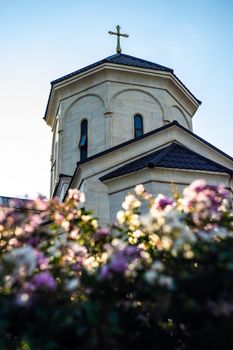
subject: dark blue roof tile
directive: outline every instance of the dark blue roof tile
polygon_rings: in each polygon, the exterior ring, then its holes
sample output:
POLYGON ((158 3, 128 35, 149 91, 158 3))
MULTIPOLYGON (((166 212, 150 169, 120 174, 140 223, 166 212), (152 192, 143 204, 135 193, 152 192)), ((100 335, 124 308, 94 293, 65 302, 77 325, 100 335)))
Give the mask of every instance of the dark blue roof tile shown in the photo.
POLYGON ((45 113, 44 118, 45 119, 47 114, 48 108, 50 101, 51 97, 51 93, 54 85, 61 82, 65 80, 76 76, 82 73, 99 66, 102 64, 106 63, 110 63, 119 65, 123 65, 136 67, 143 68, 160 71, 168 72, 172 74, 189 92, 198 103, 199 104, 201 104, 201 101, 196 98, 191 92, 178 78, 174 73, 173 69, 160 65, 156 63, 139 58, 132 56, 120 53, 121 54, 115 54, 82 68, 71 73, 61 77, 51 82, 51 88, 50 93, 47 104, 45 113))
POLYGON ((51 82, 51 85, 53 85, 64 80, 72 77, 84 72, 88 70, 96 67, 104 63, 122 64, 123 65, 133 66, 150 69, 156 70, 160 70, 169 72, 173 73, 173 69, 154 63, 149 61, 124 54, 116 54, 111 56, 110 56, 103 59, 99 61, 85 67, 75 71, 69 74, 55 80, 51 82))
POLYGON ((229 173, 229 174, 233 175, 233 171, 189 149, 176 143, 172 143, 172 144, 168 146, 142 157, 123 166, 100 178, 101 181, 103 181, 127 174, 146 168, 162 167, 167 168, 171 168, 193 170, 199 170, 213 172, 229 173))
POLYGON ((32 199, 23 198, 11 197, 4 196, 0 196, 0 207, 4 207, 15 208, 26 208, 27 204, 31 204, 32 200, 32 199))

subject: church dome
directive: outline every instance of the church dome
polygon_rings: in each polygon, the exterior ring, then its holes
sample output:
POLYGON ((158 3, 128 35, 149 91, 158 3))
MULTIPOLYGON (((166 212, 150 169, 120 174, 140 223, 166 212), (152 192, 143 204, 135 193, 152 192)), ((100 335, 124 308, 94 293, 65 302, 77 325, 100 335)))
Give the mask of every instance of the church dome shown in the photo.
POLYGON ((85 67, 66 75, 51 82, 51 89, 44 118, 47 124, 51 126, 53 133, 53 140, 51 160, 52 164, 51 188, 54 188, 60 174, 72 175, 78 161, 83 160, 132 139, 159 128, 176 120, 186 128, 192 131, 192 118, 201 103, 175 75, 173 69, 146 60, 121 53, 117 53, 85 67))

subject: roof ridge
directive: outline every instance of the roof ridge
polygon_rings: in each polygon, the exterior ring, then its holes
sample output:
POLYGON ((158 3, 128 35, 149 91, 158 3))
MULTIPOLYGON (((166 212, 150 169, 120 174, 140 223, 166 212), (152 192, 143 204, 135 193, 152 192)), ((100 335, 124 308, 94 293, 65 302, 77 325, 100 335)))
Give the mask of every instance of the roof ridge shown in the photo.
POLYGON ((50 83, 52 86, 57 83, 71 77, 75 76, 77 74, 82 73, 80 72, 85 71, 95 67, 105 62, 106 62, 107 57, 96 62, 90 64, 84 67, 78 69, 61 77, 51 81, 51 83, 50 83))
MULTIPOLYGON (((149 137, 155 134, 168 129, 174 126, 178 127, 189 134, 193 137, 206 145, 224 156, 232 161, 233 161, 233 157, 232 157, 219 149, 193 132, 186 128, 180 124, 175 120, 174 121, 155 129, 150 131, 135 139, 131 139, 120 144, 114 146, 89 157, 84 161, 81 161, 77 162, 77 165, 76 170, 82 164, 90 161, 108 153, 110 153, 118 149, 126 146, 135 142, 137 142, 144 138, 149 137)), ((181 145, 179 146, 184 147, 186 146, 181 145)), ((172 142, 174 143, 179 144, 176 142, 172 142)), ((73 174, 72 179, 74 175, 75 174, 73 174)))
MULTIPOLYGON (((158 157, 160 158, 156 160, 158 161, 162 160, 167 153, 169 153, 176 143, 174 142, 168 146, 166 146, 160 149, 155 150, 152 152, 143 156, 133 160, 128 163, 127 163, 120 167, 121 170, 126 169, 127 169, 129 164, 132 165, 137 164, 138 160, 143 158, 146 161, 143 163, 141 163, 140 169, 143 169, 147 167, 153 167, 157 165, 155 164, 153 164, 153 159, 151 162, 150 158, 154 156, 155 158, 158 157), (152 164, 152 166, 149 165, 152 164)), ((108 174, 101 177, 100 180, 105 180, 105 177, 107 177, 116 171, 118 170, 116 169, 115 169, 108 174)))
MULTIPOLYGON (((143 63, 143 62, 154 66, 158 69, 165 70, 174 73, 174 70, 170 68, 156 63, 148 60, 129 55, 120 53, 119 54, 115 54, 110 56, 108 56, 96 62, 90 64, 84 67, 82 67, 76 70, 61 77, 51 81, 51 83, 52 87, 55 83, 57 83, 82 72, 82 71, 86 71, 103 63, 108 62, 112 63, 116 63, 117 62, 112 62, 112 59, 119 57, 124 57, 129 58, 136 61, 143 63)), ((120 63, 123 64, 125 63, 120 63)))
POLYGON ((108 60, 118 56, 123 55, 118 53, 116 54, 115 54, 108 56, 104 59, 102 60, 108 60))
POLYGON ((171 147, 170 148, 169 152, 165 152, 167 153, 160 159, 160 161, 171 151, 175 149, 173 148, 178 148, 186 151, 193 155, 196 155, 206 161, 207 161, 212 164, 221 168, 229 173, 229 170, 232 174, 233 172, 230 168, 226 167, 223 165, 199 153, 189 148, 184 145, 179 144, 176 142, 172 142, 172 144, 167 147, 171 147))
POLYGON ((229 171, 232 175, 233 174, 233 170, 229 169, 231 168, 226 167, 223 165, 209 158, 208 158, 205 156, 192 150, 193 149, 188 148, 185 146, 176 144, 179 148, 184 149, 190 153, 191 154, 192 154, 196 155, 204 160, 210 162, 208 163, 212 163, 212 164, 221 168, 229 173, 229 171))
POLYGON ((161 69, 165 69, 170 71, 173 72, 175 71, 171 68, 164 66, 152 61, 146 60, 148 59, 138 58, 138 57, 126 54, 121 54, 123 53, 117 55, 122 56, 124 56, 132 59, 135 60, 142 62, 144 62, 148 63, 152 65, 154 65, 161 68, 161 69))
POLYGON ((149 168, 159 167, 173 169, 177 168, 180 169, 204 170, 211 172, 221 172, 233 175, 233 170, 222 165, 190 149, 183 145, 176 142, 172 142, 171 144, 160 149, 154 151, 149 154, 140 157, 121 166, 100 178, 101 182, 112 178, 125 175, 137 171, 141 170, 148 167, 149 168), (190 158, 194 161, 193 166, 190 162, 190 158), (171 157, 165 158, 171 153, 171 157), (164 161, 164 163, 160 162, 164 161))
POLYGON ((188 129, 179 123, 175 120, 169 124, 167 125, 175 125, 189 134, 203 143, 216 151, 232 161, 233 161, 233 157, 229 155, 217 147, 213 145, 209 142, 204 139, 203 138, 192 131, 188 129))
MULTIPOLYGON (((173 143, 169 144, 171 145, 162 148, 159 153, 156 154, 152 160, 148 162, 148 167, 151 168, 156 167, 154 166, 159 165, 159 163, 169 152, 170 154, 170 152, 174 146, 173 147, 173 143)), ((156 152, 155 150, 154 154, 156 152)))

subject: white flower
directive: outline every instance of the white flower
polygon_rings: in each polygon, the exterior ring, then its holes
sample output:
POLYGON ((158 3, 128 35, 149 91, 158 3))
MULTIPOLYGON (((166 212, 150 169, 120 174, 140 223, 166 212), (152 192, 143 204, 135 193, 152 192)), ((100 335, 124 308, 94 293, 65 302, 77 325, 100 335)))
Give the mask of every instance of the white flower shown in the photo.
POLYGON ((210 241, 213 241, 213 236, 209 233, 201 230, 197 232, 197 236, 203 240, 204 241, 208 241, 206 242, 210 241))
MULTIPOLYGON (((180 232, 179 236, 174 240, 172 250, 173 255, 177 255, 176 254, 185 244, 190 243, 194 243, 197 239, 195 234, 190 230, 188 226, 184 226, 180 232)), ((190 254, 187 255, 191 256, 190 254)))
POLYGON ((150 271, 146 271, 144 276, 145 280, 150 284, 153 284, 157 278, 158 276, 157 272, 154 270, 148 270, 150 271))
POLYGON ((142 195, 145 191, 145 189, 143 185, 141 184, 140 184, 136 186, 134 190, 137 195, 142 195))
POLYGON ((37 257, 35 249, 29 246, 24 246, 26 247, 15 248, 5 255, 4 260, 8 263, 12 263, 15 267, 13 273, 13 275, 17 275, 18 273, 22 275, 31 274, 34 270, 36 268, 37 262, 37 257))
POLYGON ((63 220, 61 224, 61 226, 66 230, 64 231, 68 231, 70 227, 70 225, 69 221, 65 220, 63 220))
POLYGON ((114 238, 112 241, 112 246, 117 248, 120 249, 120 250, 125 248, 127 244, 127 243, 118 238, 114 238))
POLYGON ((30 300, 30 295, 27 293, 19 293, 16 298, 16 303, 21 306, 27 305, 30 300))
POLYGON ((177 212, 173 211, 166 211, 165 209, 164 214, 164 216, 165 224, 163 228, 164 232, 169 233, 173 231, 173 230, 177 230, 181 231, 183 229, 183 225, 184 225, 182 221, 181 220, 180 216, 177 212))
POLYGON ((123 209, 127 210, 132 209, 134 209, 140 207, 141 203, 133 194, 130 194, 126 196, 124 202, 122 204, 123 209))
POLYGON ((183 255, 186 259, 192 259, 194 256, 194 254, 192 250, 191 249, 186 251, 185 251, 183 255))
POLYGON ((78 287, 80 283, 79 279, 77 278, 73 278, 69 280, 66 284, 66 288, 68 291, 72 291, 78 287))
POLYGON ((67 246, 74 252, 75 252, 77 256, 77 254, 85 256, 83 255, 87 254, 87 250, 86 247, 82 246, 75 242, 69 242, 67 246))
POLYGON ((86 223, 91 219, 91 216, 89 215, 82 215, 81 218, 85 224, 86 223))
POLYGON ((146 214, 141 216, 141 223, 145 228, 147 232, 152 232, 154 231, 153 220, 151 215, 150 214, 146 214))
POLYGON ((151 268, 156 271, 160 272, 164 270, 164 265, 163 263, 159 261, 155 261, 152 265, 151 268))
POLYGON ((98 221, 95 219, 92 220, 92 225, 96 231, 98 228, 98 221))
POLYGON ((118 211, 116 216, 119 223, 119 224, 123 224, 125 220, 125 215, 123 210, 119 210, 121 211, 118 211))
POLYGON ((173 243, 172 239, 168 238, 170 237, 164 236, 161 238, 161 245, 162 249, 169 250, 171 247, 173 243))
POLYGON ((157 234, 153 233, 151 235, 150 233, 150 237, 149 235, 151 243, 156 246, 160 240, 159 236, 157 234))
POLYGON ((183 241, 188 242, 194 242, 196 241, 196 237, 195 235, 188 226, 184 226, 182 229, 180 236, 183 240, 183 241))
POLYGON ((130 216, 130 223, 129 227, 132 231, 133 230, 140 225, 140 223, 139 216, 136 214, 134 214, 130 216))
POLYGON ((132 233, 132 234, 134 238, 138 238, 143 236, 144 235, 142 231, 138 229, 136 230, 132 233))
MULTIPOLYGON (((147 251, 143 250, 142 250, 140 254, 141 254, 142 259, 146 261, 147 263, 151 264, 152 262, 151 256, 150 255, 147 251)), ((142 249, 143 249, 143 246, 141 245, 138 246, 142 249)))
POLYGON ((84 203, 86 199, 85 196, 86 195, 82 192, 80 192, 79 195, 79 199, 80 203, 84 203))
POLYGON ((158 283, 162 286, 164 286, 171 290, 172 289, 174 288, 174 282, 172 277, 163 275, 164 276, 160 276, 158 280, 158 283))
POLYGON ((89 270, 89 272, 94 272, 94 271, 99 265, 98 261, 94 258, 96 257, 91 256, 83 261, 85 262, 83 263, 87 270, 89 270))
POLYGON ((229 230, 228 231, 225 227, 221 227, 217 226, 219 227, 214 227, 211 233, 215 237, 217 237, 221 239, 224 239, 230 236, 231 236, 231 234, 229 230))
POLYGON ((79 228, 77 228, 73 229, 70 233, 70 238, 75 239, 77 239, 79 236, 80 231, 79 228))

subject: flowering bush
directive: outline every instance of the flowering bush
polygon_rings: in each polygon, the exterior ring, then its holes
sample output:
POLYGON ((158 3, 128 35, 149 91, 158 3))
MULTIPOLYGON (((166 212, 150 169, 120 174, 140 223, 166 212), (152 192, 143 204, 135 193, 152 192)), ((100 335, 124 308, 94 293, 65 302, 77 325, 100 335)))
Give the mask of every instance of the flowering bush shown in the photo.
POLYGON ((70 190, 69 195, 65 202, 61 203, 56 199, 46 201, 41 198, 0 212, 0 349, 38 350, 105 349, 233 349, 233 336, 231 330, 233 318, 233 216, 229 192, 222 186, 209 185, 203 181, 196 181, 185 189, 182 198, 171 199, 161 194, 155 198, 140 185, 136 186, 135 191, 127 196, 122 204, 122 210, 118 212, 116 223, 109 228, 99 228, 97 219, 79 205, 85 200, 84 195, 75 190, 70 190), (141 204, 149 209, 146 214, 140 214, 141 204))

